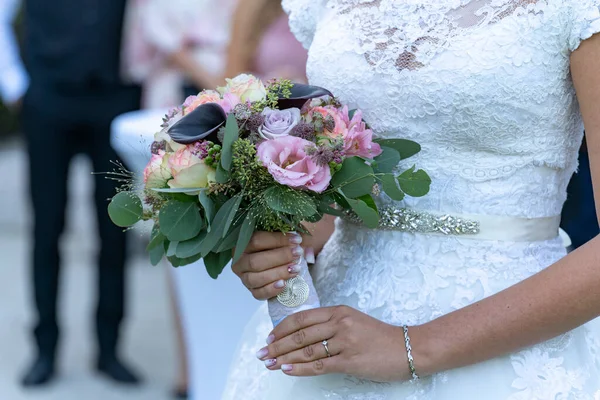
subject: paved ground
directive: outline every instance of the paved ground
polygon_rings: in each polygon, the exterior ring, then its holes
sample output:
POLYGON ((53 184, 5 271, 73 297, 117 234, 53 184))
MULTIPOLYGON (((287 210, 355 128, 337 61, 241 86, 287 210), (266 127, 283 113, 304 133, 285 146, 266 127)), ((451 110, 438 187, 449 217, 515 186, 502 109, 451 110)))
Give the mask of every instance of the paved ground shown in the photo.
POLYGON ((0 173, 2 177, 0 188, 0 400, 165 400, 172 381, 176 363, 174 333, 170 319, 165 271, 150 267, 136 250, 131 263, 129 316, 125 328, 125 339, 122 347, 127 359, 147 380, 140 389, 127 389, 116 386, 95 375, 90 368, 94 351, 91 320, 95 290, 95 269, 92 263, 92 255, 96 246, 91 200, 90 166, 85 159, 77 159, 71 169, 71 201, 66 234, 62 243, 64 266, 62 277, 62 296, 61 301, 63 334, 60 364, 60 379, 50 387, 34 391, 23 391, 16 383, 23 368, 29 362, 31 355, 28 328, 31 322, 27 262, 29 254, 28 228, 29 224, 26 185, 26 157, 19 141, 0 142, 0 173))

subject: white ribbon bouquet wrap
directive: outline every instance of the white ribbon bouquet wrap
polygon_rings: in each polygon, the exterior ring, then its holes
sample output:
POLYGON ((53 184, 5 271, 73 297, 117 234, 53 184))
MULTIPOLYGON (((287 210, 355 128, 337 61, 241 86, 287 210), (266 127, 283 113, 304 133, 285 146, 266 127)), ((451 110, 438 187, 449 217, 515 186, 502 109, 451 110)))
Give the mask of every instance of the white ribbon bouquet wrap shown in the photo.
POLYGON ((286 281, 284 289, 278 296, 273 298, 268 301, 268 309, 273 325, 276 326, 287 317, 295 313, 306 310, 318 308, 321 306, 309 269, 307 259, 308 258, 314 261, 314 257, 311 256, 312 251, 307 249, 308 257, 303 256, 300 260, 300 264, 301 268, 298 275, 286 281))

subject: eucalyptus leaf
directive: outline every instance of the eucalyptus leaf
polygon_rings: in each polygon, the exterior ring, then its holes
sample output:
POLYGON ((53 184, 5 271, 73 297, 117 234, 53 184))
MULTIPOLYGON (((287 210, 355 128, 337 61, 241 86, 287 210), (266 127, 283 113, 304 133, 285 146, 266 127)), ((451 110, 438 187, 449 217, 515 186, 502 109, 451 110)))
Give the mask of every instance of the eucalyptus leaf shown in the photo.
POLYGON ((404 139, 376 139, 374 141, 383 147, 388 147, 396 150, 399 154, 402 160, 406 159, 420 152, 422 147, 416 142, 404 139))
POLYGON ((233 156, 232 147, 234 142, 238 139, 239 135, 239 128, 234 113, 230 113, 227 119, 221 155, 221 163, 220 163, 224 170, 230 171, 233 156))
POLYGON ((231 230, 221 242, 217 246, 215 252, 221 252, 231 250, 236 246, 241 229, 241 223, 234 226, 231 230))
POLYGON ((227 219, 230 213, 238 199, 237 197, 233 197, 226 201, 218 210, 211 224, 211 231, 207 233, 207 235, 201 246, 201 252, 204 257, 215 248, 226 232, 225 229, 227 219))
POLYGON ((343 193, 339 192, 333 192, 332 195, 335 201, 338 205, 342 207, 342 209, 347 210, 351 209, 351 207, 343 193))
POLYGON ((156 226, 154 226, 151 233, 151 239, 149 243, 146 248, 148 252, 162 244, 165 241, 166 237, 161 233, 159 228, 156 226))
POLYGON ((217 136, 219 128, 225 123, 227 116, 225 112, 221 106, 215 103, 206 103, 198 107, 175 123, 167 132, 175 142, 183 144, 188 144, 196 142, 200 140, 208 140, 218 144, 218 138, 217 136))
POLYGON ((318 208, 320 213, 340 217, 344 216, 343 212, 335 208, 331 207, 331 205, 327 203, 319 203, 318 208))
POLYGON ((386 174, 379 177, 381 179, 383 190, 390 198, 394 200, 399 201, 404 200, 405 194, 398 186, 398 182, 395 176, 391 174, 386 174))
POLYGON ((264 198, 267 205, 272 209, 279 212, 302 217, 310 217, 318 213, 318 211, 314 201, 309 195, 282 185, 277 185, 267 189, 264 193, 264 198))
POLYGON ((198 205, 195 203, 187 203, 176 201, 170 201, 161 208, 159 215, 159 221, 161 232, 171 241, 183 241, 191 239, 198 235, 203 226, 203 222, 198 205))
POLYGON ((230 178, 230 175, 228 171, 227 171, 219 164, 216 171, 215 179, 217 183, 223 184, 228 182, 230 178))
POLYGON ((236 246, 233 259, 234 263, 238 261, 246 249, 254 233, 256 221, 251 212, 248 212, 241 227, 236 246))
POLYGON ((226 218, 225 225, 223 229, 223 232, 221 236, 223 239, 227 235, 237 213, 242 200, 242 195, 239 195, 232 198, 235 199, 235 200, 231 206, 231 208, 226 218))
POLYGON ((358 157, 350 157, 343 161, 341 170, 334 174, 331 183, 333 187, 341 189, 346 197, 351 198, 356 198, 371 193, 375 182, 374 173, 372 168, 366 164, 364 160, 358 157))
POLYGON ((210 277, 216 280, 231 259, 231 252, 229 251, 219 253, 210 253, 204 257, 204 261, 206 269, 210 277))
POLYGON ((368 228, 375 229, 379 226, 379 213, 362 200, 356 199, 348 199, 349 204, 351 205, 352 209, 368 228))
POLYGON ((175 256, 169 257, 167 257, 168 261, 170 262, 172 266, 177 268, 180 267, 188 265, 196 262, 202 258, 200 254, 191 257, 185 258, 180 258, 175 256))
POLYGON ((204 210, 205 217, 208 227, 209 232, 211 228, 211 222, 215 215, 216 211, 215 205, 211 198, 207 194, 205 189, 199 193, 199 201, 204 210))
POLYGON ((431 183, 431 179, 428 175, 424 170, 415 170, 415 165, 413 167, 404 172, 397 178, 401 189, 408 195, 414 197, 421 197, 426 195, 429 191, 431 183))
POLYGON ((374 166, 374 173, 388 173, 393 171, 398 165, 401 160, 400 154, 395 149, 387 147, 382 147, 382 154, 374 158, 375 165, 374 166))
POLYGON ((158 265, 162 259, 165 254, 164 246, 160 245, 149 250, 149 255, 151 264, 154 266, 158 265))
POLYGON ((179 258, 188 258, 196 255, 201 253, 201 245, 206 236, 206 231, 201 231, 196 237, 186 241, 180 242, 177 247, 175 255, 179 258))
POLYGON ((174 241, 173 241, 169 243, 169 246, 166 253, 167 257, 171 257, 176 255, 177 247, 179 243, 180 242, 174 241))
POLYGON ((113 197, 108 206, 108 213, 110 218, 114 224, 120 227, 130 227, 142 219, 143 215, 143 208, 142 201, 139 196, 131 192, 123 191, 113 197))

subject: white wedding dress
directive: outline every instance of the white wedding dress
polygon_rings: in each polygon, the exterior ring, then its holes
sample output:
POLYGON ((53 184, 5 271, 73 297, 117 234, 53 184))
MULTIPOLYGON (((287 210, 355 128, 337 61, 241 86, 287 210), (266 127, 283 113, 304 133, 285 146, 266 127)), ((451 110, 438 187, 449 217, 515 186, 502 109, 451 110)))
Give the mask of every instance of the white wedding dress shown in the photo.
MULTIPOLYGON (((583 127, 570 74, 569 57, 582 41, 600 31, 600 0, 283 0, 293 31, 309 50, 308 69, 310 83, 330 89, 343 102, 362 109, 366 120, 380 137, 412 139, 422 144, 423 152, 408 162, 426 170, 432 178, 431 192, 423 198, 408 199, 400 205, 437 214, 490 216, 516 222, 557 219, 566 197, 566 185, 576 168, 583 127)), ((421 324, 494 294, 548 267, 566 254, 560 239, 538 240, 494 240, 367 229, 338 220, 335 232, 311 271, 323 306, 346 304, 391 324, 421 324)), ((245 331, 224 397, 228 400, 387 400, 391 399, 592 400, 600 398, 600 342, 587 325, 544 343, 469 367, 455 369, 412 383, 381 384, 340 375, 296 379, 266 369, 253 355, 263 345, 271 326, 264 307, 245 331)))

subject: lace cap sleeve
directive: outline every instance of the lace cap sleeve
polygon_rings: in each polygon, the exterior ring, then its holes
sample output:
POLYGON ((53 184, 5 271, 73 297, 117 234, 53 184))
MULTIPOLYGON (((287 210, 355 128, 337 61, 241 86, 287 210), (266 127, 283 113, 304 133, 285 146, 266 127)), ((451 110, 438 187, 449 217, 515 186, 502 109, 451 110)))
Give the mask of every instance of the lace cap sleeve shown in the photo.
POLYGON ((314 37, 317 26, 325 5, 325 0, 283 0, 282 5, 284 9, 289 16, 289 22, 291 31, 302 45, 308 50, 310 47, 314 37))
POLYGON ((581 42, 589 38, 593 35, 600 32, 600 0, 576 0, 574 1, 569 1, 572 9, 572 21, 571 30, 569 38, 569 48, 572 52, 580 46, 581 42))

